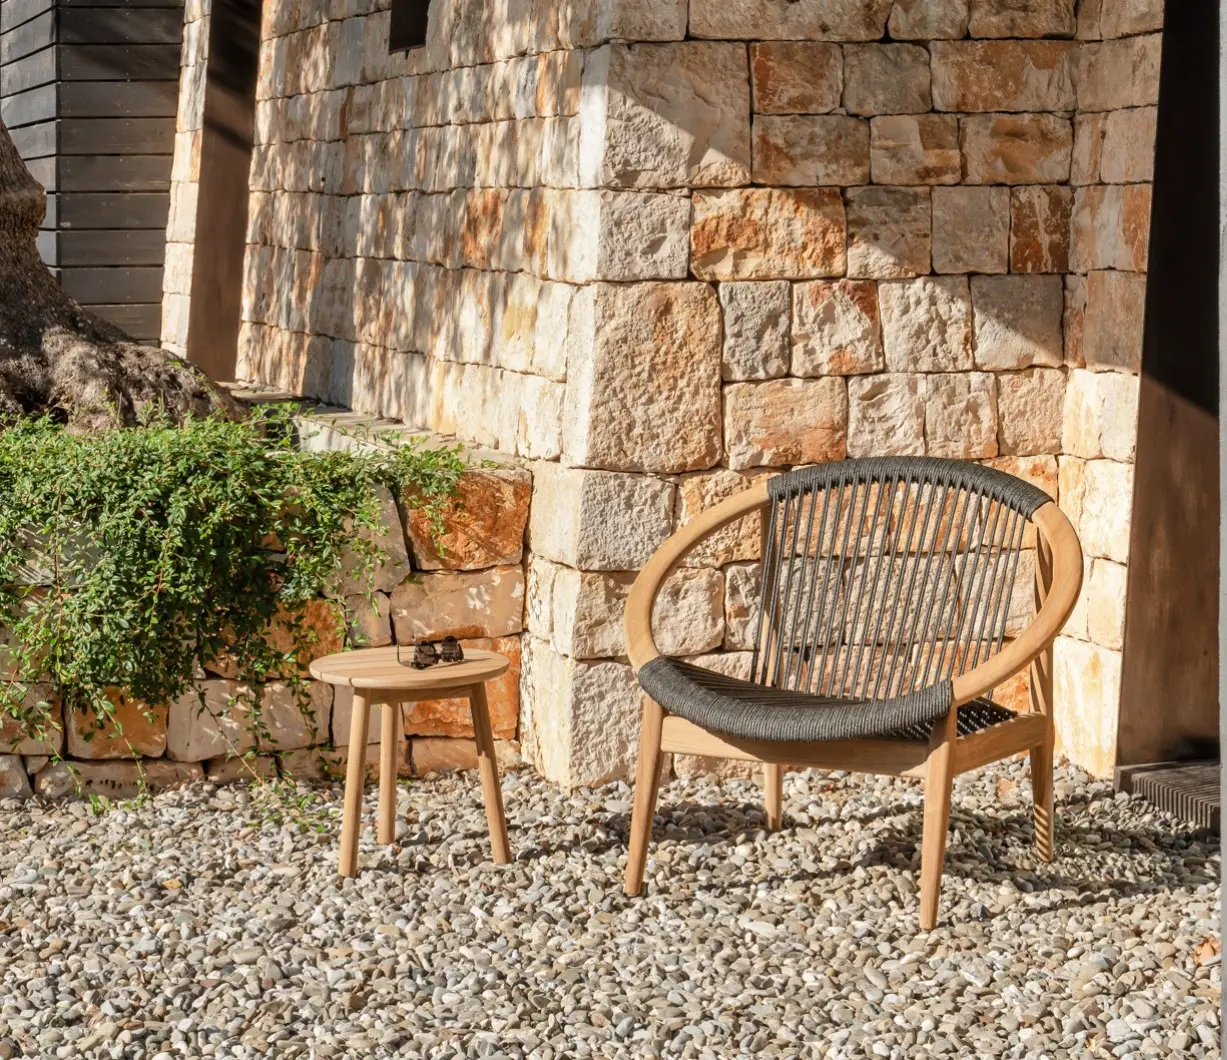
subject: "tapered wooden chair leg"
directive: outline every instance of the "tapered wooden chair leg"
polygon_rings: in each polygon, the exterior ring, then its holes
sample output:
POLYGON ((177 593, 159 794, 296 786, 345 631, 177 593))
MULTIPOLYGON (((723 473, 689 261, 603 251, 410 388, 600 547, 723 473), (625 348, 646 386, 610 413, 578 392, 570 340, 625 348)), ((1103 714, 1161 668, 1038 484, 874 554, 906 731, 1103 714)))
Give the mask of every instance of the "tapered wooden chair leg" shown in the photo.
POLYGON ((935 723, 926 768, 921 866, 920 929, 928 932, 936 927, 950 814, 953 774, 953 752, 957 731, 955 725, 956 710, 951 709, 948 718, 935 723))
POLYGON ((645 696, 643 704, 641 728, 628 857, 625 879, 625 893, 630 896, 639 895, 642 889, 659 785, 661 758, 661 735, 664 712, 656 702, 645 696))
POLYGON ((782 825, 783 815, 783 787, 784 766, 768 762, 764 767, 765 805, 766 825, 767 829, 773 831, 780 829, 782 825))
POLYGON ((386 845, 395 842, 396 803, 400 718, 401 708, 399 703, 385 702, 382 706, 380 762, 380 788, 378 830, 378 842, 386 845))
POLYGON ((366 698, 355 691, 353 697, 344 800, 344 804, 339 861, 339 873, 343 876, 354 877, 357 871, 358 847, 365 776, 365 756, 370 707, 366 698))
POLYGON ((512 859, 507 829, 488 703, 484 683, 472 687, 469 695, 486 813, 494 861, 500 864, 510 863, 512 859))
POLYGON ((1035 840, 1038 856, 1045 862, 1053 861, 1054 854, 1054 837, 1053 742, 1050 736, 1046 741, 1030 750, 1030 767, 1033 791, 1033 813, 1035 840))

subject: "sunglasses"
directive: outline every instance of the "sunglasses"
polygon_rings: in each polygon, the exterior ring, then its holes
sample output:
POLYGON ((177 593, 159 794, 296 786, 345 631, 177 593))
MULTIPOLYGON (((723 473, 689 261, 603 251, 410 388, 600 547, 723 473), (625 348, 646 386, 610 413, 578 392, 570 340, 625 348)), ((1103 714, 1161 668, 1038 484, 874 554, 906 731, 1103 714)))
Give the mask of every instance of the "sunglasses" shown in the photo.
POLYGON ((403 645, 397 644, 397 662, 402 665, 408 664, 417 669, 426 669, 441 662, 446 663, 462 662, 464 658, 463 651, 456 637, 448 636, 439 641, 420 641, 415 644, 412 659, 407 661, 402 654, 403 645))

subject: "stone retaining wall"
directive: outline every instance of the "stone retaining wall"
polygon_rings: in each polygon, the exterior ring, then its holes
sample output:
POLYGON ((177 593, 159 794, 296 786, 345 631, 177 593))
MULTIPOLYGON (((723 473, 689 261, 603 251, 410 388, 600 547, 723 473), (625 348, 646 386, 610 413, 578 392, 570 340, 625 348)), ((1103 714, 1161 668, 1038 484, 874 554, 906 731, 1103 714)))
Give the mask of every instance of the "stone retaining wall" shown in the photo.
MULTIPOLYGON (((561 6, 433 0, 427 47, 389 57, 383 0, 269 0, 265 7, 240 367, 247 377, 492 446, 535 462, 523 683, 526 751, 550 778, 571 785, 622 775, 633 759, 640 693, 623 656, 619 609, 632 575, 659 543, 701 509, 775 469, 850 456, 917 453, 984 461, 1032 480, 1060 499, 1089 553, 1085 602, 1057 647, 1057 723, 1063 750, 1099 774, 1111 771, 1114 747, 1161 17, 1161 0, 662 0, 589 0, 561 6)), ((723 541, 678 575, 662 604, 660 635, 671 651, 740 671, 756 549, 752 534, 723 541)))
MULTIPOLYGON (((509 673, 487 685, 496 743, 506 762, 519 759, 519 690, 525 578, 523 551, 531 491, 530 472, 503 461, 485 466, 492 453, 469 453, 473 467, 465 473, 443 537, 435 543, 422 516, 384 496, 382 516, 387 532, 378 539, 388 558, 377 566, 373 593, 356 576, 344 580, 339 599, 314 601, 306 611, 306 623, 318 631, 318 642, 302 662, 352 646, 379 646, 454 635, 464 647, 499 651, 513 661, 509 673), (337 635, 334 607, 343 607, 348 627, 344 637, 337 635)), ((223 780, 276 775, 311 777, 343 773, 350 730, 351 693, 320 682, 309 681, 307 710, 286 681, 270 681, 261 692, 261 732, 239 711, 224 713, 229 699, 243 690, 224 661, 216 662, 198 685, 206 698, 203 711, 197 690, 154 711, 116 696, 118 728, 96 730, 92 718, 56 709, 57 730, 46 740, 33 740, 9 719, 0 729, 0 798, 38 793, 53 797, 74 793, 130 797, 144 784, 153 790, 204 777, 223 780)), ((477 765, 468 701, 452 698, 404 705, 400 762, 405 773, 418 774, 477 765)), ((306 422, 307 446, 322 448, 394 444, 398 435, 373 418, 320 410, 306 422)), ((380 708, 375 709, 370 729, 369 768, 376 768, 380 708)), ((55 701, 50 688, 38 692, 55 701)))

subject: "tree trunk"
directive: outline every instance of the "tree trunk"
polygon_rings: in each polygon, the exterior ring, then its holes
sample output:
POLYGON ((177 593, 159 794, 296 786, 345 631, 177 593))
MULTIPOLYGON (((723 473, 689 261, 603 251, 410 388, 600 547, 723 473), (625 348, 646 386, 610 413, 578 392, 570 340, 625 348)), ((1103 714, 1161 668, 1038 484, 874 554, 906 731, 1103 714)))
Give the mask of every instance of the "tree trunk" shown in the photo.
POLYGON ((15 148, 5 126, 0 121, 0 420, 20 415, 50 414, 80 429, 134 424, 160 406, 173 422, 214 413, 238 415, 236 403, 194 366, 160 349, 136 343, 115 326, 86 311, 66 295, 41 261, 35 240, 46 209, 46 192, 32 177, 15 148))

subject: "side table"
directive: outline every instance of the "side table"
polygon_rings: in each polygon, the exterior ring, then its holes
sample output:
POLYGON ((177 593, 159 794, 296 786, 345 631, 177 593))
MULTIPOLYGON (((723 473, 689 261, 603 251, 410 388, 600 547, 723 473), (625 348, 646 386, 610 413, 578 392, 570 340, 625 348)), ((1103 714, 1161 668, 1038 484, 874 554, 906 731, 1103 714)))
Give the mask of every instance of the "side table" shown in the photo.
POLYGON ((310 675, 329 684, 354 689, 339 864, 341 876, 356 876, 364 780, 366 744, 371 705, 383 704, 380 748, 378 842, 390 845, 395 837, 397 758, 401 718, 400 703, 451 697, 466 697, 470 701, 485 807, 495 863, 510 863, 511 859, 485 683, 505 673, 511 663, 506 657, 489 651, 466 650, 463 662, 439 663, 420 670, 398 660, 396 647, 353 650, 323 657, 310 664, 310 675))

